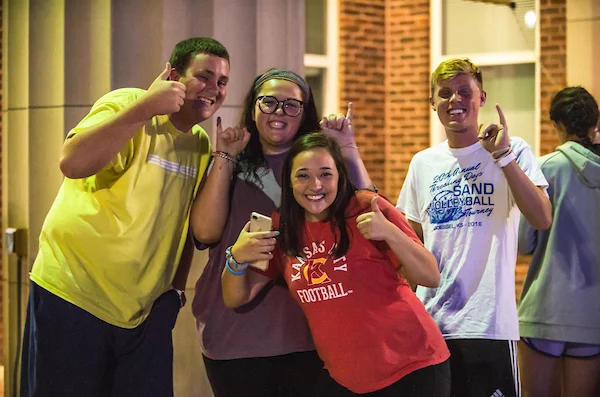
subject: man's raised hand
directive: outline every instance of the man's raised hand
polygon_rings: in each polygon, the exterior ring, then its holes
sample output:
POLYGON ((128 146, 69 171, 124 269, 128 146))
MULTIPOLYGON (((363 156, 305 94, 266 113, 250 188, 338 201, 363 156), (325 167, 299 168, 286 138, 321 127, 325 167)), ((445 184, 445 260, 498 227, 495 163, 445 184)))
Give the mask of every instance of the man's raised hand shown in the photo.
POLYGON ((156 115, 161 115, 177 113, 184 103, 186 92, 186 87, 182 82, 169 80, 172 68, 168 61, 165 68, 157 78, 156 78, 147 91, 144 99, 150 118, 156 115))

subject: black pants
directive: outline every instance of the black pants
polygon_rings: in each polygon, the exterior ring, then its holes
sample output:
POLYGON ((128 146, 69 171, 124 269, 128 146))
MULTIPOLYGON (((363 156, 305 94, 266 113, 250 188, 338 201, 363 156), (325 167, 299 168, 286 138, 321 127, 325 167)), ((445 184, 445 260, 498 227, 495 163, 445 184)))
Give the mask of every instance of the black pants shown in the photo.
POLYGON ((326 369, 322 371, 318 382, 312 395, 319 397, 351 397, 358 396, 381 397, 450 397, 450 365, 447 359, 442 363, 419 369, 403 377, 399 380, 384 388, 370 393, 360 394, 353 393, 332 379, 326 369))
POLYGON ((21 386, 21 397, 167 397, 173 396, 173 352, 171 332, 175 324, 180 305, 179 296, 175 290, 168 291, 156 300, 149 316, 142 324, 133 329, 125 329, 111 325, 49 292, 32 282, 29 297, 23 344, 21 386))
POLYGON ((331 378, 326 370, 322 371, 314 392, 311 396, 320 397, 349 397, 358 396, 381 397, 450 397, 450 374, 449 361, 447 360, 442 363, 423 368, 410 373, 386 388, 374 392, 363 394, 357 394, 350 391, 336 382, 331 378))
POLYGON ((516 341, 480 339, 458 339, 454 340, 446 340, 451 356, 450 360, 452 380, 452 397, 479 397, 483 396, 500 397, 520 397, 520 384, 517 360, 517 352, 516 341))
POLYGON ((310 351, 270 357, 236 359, 230 360, 213 360, 203 355, 203 357, 207 374, 215 397, 310 397, 317 377, 323 366, 322 362, 315 351, 310 351))

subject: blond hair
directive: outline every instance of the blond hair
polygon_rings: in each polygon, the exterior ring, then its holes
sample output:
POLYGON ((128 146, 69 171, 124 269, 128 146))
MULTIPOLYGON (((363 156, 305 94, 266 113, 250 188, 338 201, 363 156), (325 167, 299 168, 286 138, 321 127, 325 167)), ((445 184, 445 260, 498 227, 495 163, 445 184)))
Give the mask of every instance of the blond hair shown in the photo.
POLYGON ((442 61, 431 75, 431 98, 433 98, 436 85, 446 80, 451 79, 460 74, 465 74, 470 76, 475 79, 480 89, 483 90, 482 74, 480 68, 473 63, 467 58, 463 59, 457 58, 442 61))

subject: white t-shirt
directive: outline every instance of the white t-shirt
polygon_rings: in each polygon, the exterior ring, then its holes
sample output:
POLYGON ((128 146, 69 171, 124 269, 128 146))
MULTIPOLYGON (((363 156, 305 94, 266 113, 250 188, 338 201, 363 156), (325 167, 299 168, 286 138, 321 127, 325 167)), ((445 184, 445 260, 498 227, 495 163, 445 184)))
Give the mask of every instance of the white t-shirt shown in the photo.
MULTIPOLYGON (((514 283, 514 275, 516 262, 518 225, 520 212, 515 203, 502 169, 495 164, 492 157, 479 142, 465 148, 453 149, 444 142, 416 154, 412 160, 396 206, 409 219, 422 225, 425 245, 437 258, 441 274, 441 282, 438 288, 418 287, 417 294, 440 328, 445 339, 482 339, 519 340, 519 335, 514 283)), ((547 183, 538 165, 531 147, 522 138, 510 137, 511 148, 517 156, 517 163, 535 185, 547 187, 547 183)))

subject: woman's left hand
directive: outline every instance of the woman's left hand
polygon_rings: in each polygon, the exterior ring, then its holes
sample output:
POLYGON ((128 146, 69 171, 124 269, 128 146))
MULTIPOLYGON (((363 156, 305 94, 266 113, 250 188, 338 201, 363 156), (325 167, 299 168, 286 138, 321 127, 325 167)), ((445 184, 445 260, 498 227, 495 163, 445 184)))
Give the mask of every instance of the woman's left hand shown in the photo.
POLYGON ((330 137, 334 139, 342 149, 347 148, 351 148, 356 149, 357 147, 354 137, 354 132, 352 124, 353 112, 353 105, 350 101, 348 105, 348 110, 346 115, 341 113, 335 114, 331 114, 327 117, 323 117, 320 123, 321 129, 330 137))
POLYGON ((371 201, 371 206, 372 212, 365 213, 358 216, 356 220, 358 229, 359 231, 366 239, 380 241, 385 240, 388 236, 389 225, 391 224, 381 211, 378 205, 378 196, 375 196, 371 201))

